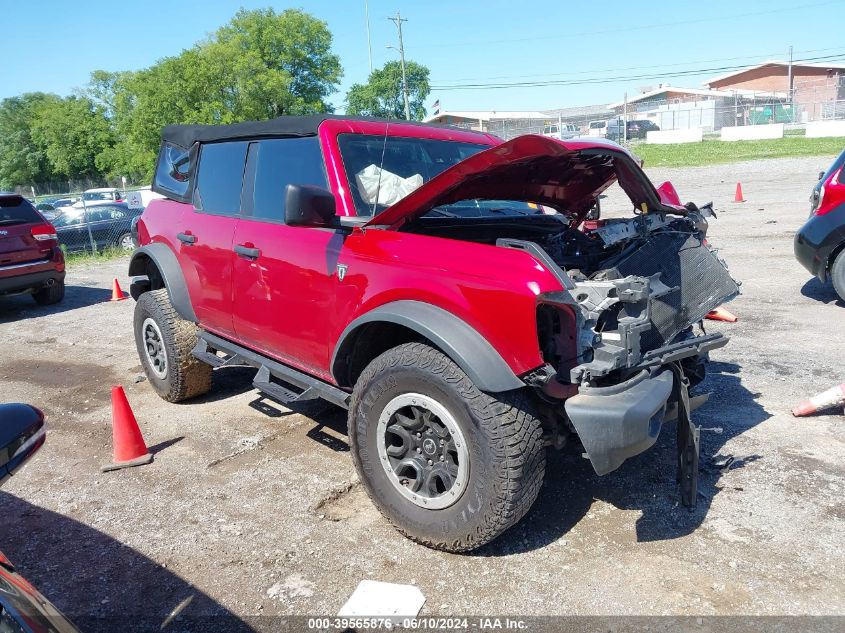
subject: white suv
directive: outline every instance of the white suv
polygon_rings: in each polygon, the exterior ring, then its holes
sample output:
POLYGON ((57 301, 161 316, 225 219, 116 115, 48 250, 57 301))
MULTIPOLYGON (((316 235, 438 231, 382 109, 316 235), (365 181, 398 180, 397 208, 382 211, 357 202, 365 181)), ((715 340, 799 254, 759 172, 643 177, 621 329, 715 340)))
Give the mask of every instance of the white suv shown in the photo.
POLYGON ((577 125, 569 123, 569 124, 564 123, 559 126, 557 123, 546 125, 545 126, 541 135, 554 138, 561 140, 573 138, 580 135, 580 131, 577 125))

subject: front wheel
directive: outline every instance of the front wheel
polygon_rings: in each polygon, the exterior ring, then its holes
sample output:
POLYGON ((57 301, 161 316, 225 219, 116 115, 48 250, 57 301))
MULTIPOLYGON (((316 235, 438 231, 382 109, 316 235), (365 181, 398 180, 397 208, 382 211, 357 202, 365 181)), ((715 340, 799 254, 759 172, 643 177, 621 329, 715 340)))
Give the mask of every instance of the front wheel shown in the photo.
POLYGON ((433 548, 455 552, 469 551, 489 542, 520 520, 534 503, 544 476, 545 456, 541 426, 526 391, 490 394, 480 391, 457 365, 436 349, 421 343, 408 343, 387 351, 369 364, 355 385, 349 411, 349 443, 358 474, 377 507, 402 533, 417 542, 433 548))
POLYGON ((134 315, 134 330, 137 350, 148 380, 159 396, 170 402, 177 402, 207 393, 211 388, 212 368, 194 357, 191 352, 197 341, 195 324, 180 318, 171 304, 166 288, 143 293, 136 303, 134 315))

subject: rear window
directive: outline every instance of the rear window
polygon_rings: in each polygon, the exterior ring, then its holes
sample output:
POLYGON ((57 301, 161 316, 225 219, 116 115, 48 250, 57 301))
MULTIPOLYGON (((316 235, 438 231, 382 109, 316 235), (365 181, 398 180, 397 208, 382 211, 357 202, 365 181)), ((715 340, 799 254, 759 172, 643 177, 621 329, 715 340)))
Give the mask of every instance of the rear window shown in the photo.
POLYGON ((246 156, 249 142, 226 142, 203 145, 200 153, 197 178, 193 196, 194 208, 208 213, 226 215, 238 215, 240 211, 240 204, 246 156))
POLYGON ((166 143, 162 146, 159 156, 152 189, 166 196, 186 201, 190 181, 191 161, 190 151, 172 144, 166 143))
POLYGON ((591 122, 590 124, 590 128, 593 129, 598 129, 603 128, 606 126, 606 122, 601 122, 595 121, 597 122, 591 122))
POLYGON ((42 220, 31 204, 20 196, 7 196, 5 197, 0 197, 0 227, 13 225, 35 223, 40 223, 42 220))

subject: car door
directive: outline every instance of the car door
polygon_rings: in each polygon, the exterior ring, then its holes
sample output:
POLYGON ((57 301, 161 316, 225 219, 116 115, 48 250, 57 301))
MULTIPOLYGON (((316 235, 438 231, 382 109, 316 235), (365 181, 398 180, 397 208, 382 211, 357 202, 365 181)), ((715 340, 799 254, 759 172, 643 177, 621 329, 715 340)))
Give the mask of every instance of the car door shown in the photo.
POLYGON ((90 250, 90 244, 88 240, 87 226, 84 222, 84 217, 82 213, 76 213, 71 213, 66 212, 54 219, 53 223, 56 229, 60 245, 64 245, 69 252, 81 250, 86 248, 90 250))
POLYGON ((327 186, 318 137, 300 138, 270 139, 250 143, 244 189, 243 215, 237 223, 233 243, 236 251, 233 264, 234 327, 238 338, 250 346, 282 361, 328 378, 329 326, 333 317, 337 259, 344 236, 336 229, 296 226, 284 224, 285 194, 287 184, 327 186))
POLYGON ((98 205, 93 207, 89 207, 87 211, 88 227, 98 250, 106 248, 112 245, 110 238, 110 233, 114 224, 112 217, 113 211, 113 207, 105 205, 98 205))
POLYGON ((249 143, 237 141, 204 144, 200 147, 192 196, 193 209, 181 214, 175 244, 197 318, 204 327, 224 336, 234 337, 232 310, 232 239, 240 212, 244 167, 249 143))

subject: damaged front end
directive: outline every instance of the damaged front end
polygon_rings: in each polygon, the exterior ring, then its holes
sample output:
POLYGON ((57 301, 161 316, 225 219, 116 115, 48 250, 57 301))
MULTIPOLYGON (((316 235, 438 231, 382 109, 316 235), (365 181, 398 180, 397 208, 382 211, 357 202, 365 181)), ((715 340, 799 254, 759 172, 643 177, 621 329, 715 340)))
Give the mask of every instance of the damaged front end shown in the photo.
POLYGON ((537 295, 537 334, 545 365, 522 377, 539 395, 547 444, 560 447, 570 432, 577 433, 596 472, 601 475, 618 468, 624 460, 649 448, 655 441, 670 408, 679 421, 679 471, 685 503, 694 504, 698 433, 689 418, 688 387, 702 380, 707 353, 728 343, 724 335, 704 333, 702 321, 709 312, 740 293, 726 266, 706 241, 710 206, 682 205, 670 182, 656 189, 642 170, 638 159, 625 149, 602 139, 557 140, 527 135, 482 151, 448 168, 367 222, 371 226, 478 242, 527 252, 557 279, 562 289, 537 295), (635 217, 585 222, 605 190, 617 182, 632 204, 635 217), (530 214, 524 207, 507 214, 508 203, 496 205, 485 215, 480 204, 464 203, 493 200, 531 203, 555 214, 530 214))
MULTIPOLYGON (((543 248, 555 265, 567 264, 563 290, 539 295, 538 334, 547 366, 534 380, 548 408, 577 433, 596 472, 601 476, 619 467, 624 460, 649 448, 656 441, 668 407, 689 413, 679 400, 686 400, 686 388, 703 377, 702 366, 708 351, 724 346, 728 339, 720 333, 694 333, 694 324, 700 324, 708 312, 740 293, 725 264, 706 242, 707 216, 712 215, 711 208, 688 205, 684 215, 644 214, 630 219, 612 220, 571 240, 569 247, 558 238, 548 241, 543 248)), ((504 241, 500 245, 519 248, 515 241, 504 241)))

